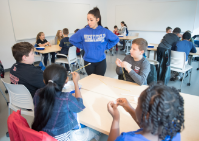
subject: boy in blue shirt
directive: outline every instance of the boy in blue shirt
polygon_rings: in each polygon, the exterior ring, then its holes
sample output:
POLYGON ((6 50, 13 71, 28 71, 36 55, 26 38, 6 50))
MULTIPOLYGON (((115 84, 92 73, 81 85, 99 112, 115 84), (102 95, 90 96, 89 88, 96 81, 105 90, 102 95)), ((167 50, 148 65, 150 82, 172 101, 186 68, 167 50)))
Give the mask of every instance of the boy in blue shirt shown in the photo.
MULTIPOLYGON (((68 51, 71 46, 73 46, 69 41, 69 36, 68 38, 69 30, 66 28, 64 28, 63 31, 64 38, 61 40, 59 45, 61 48, 60 54, 63 54, 68 55, 68 51)), ((65 66, 68 72, 69 70, 70 72, 69 65, 68 64, 65 64, 65 66)), ((57 53, 57 58, 65 58, 67 57, 62 56, 58 54, 57 53)))
POLYGON ((182 37, 182 41, 178 41, 176 44, 176 46, 172 47, 172 50, 181 52, 185 52, 186 54, 186 61, 187 63, 189 53, 192 52, 192 53, 196 53, 196 49, 193 43, 191 41, 190 43, 191 35, 189 32, 185 32, 182 37))

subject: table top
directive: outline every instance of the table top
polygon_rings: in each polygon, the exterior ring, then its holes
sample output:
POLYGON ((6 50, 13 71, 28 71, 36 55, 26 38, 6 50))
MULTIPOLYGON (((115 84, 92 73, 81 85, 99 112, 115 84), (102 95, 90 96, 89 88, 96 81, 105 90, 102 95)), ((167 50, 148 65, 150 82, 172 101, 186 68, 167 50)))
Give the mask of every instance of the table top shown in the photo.
MULTIPOLYGON (((120 97, 127 98, 132 106, 136 109, 137 103, 134 99, 134 97, 139 96, 142 91, 148 87, 144 85, 140 86, 134 83, 101 76, 95 75, 93 74, 80 80, 79 82, 82 86, 81 92, 82 94, 84 104, 86 108, 81 112, 79 114, 79 119, 81 123, 86 125, 105 134, 109 134, 112 122, 112 116, 108 113, 107 108, 107 104, 109 101, 113 101, 120 97), (123 95, 121 94, 131 94, 131 96, 123 95)), ((181 94, 183 97, 185 102, 184 106, 185 110, 185 128, 181 134, 182 141, 188 141, 186 140, 195 141, 199 141, 199 129, 198 131, 199 123, 198 121, 199 117, 198 109, 199 105, 199 97, 197 96, 186 94, 181 94)), ((126 112, 123 108, 119 106, 120 116, 121 117, 120 122, 120 132, 134 131, 140 128, 138 126, 132 118, 129 113, 126 112)))
POLYGON ((120 37, 118 36, 120 40, 132 40, 138 38, 138 36, 126 36, 120 37))
MULTIPOLYGON (((156 51, 157 51, 158 44, 149 43, 148 46, 154 46, 154 48, 147 48, 147 50, 156 51)), ((191 53, 190 51, 189 55, 199 55, 199 48, 197 46, 196 48, 197 52, 195 53, 191 53)))
POLYGON ((53 52, 61 51, 61 47, 58 46, 60 45, 52 45, 50 46, 45 46, 45 49, 43 50, 36 50, 36 48, 33 50, 36 52, 42 53, 43 54, 53 52))

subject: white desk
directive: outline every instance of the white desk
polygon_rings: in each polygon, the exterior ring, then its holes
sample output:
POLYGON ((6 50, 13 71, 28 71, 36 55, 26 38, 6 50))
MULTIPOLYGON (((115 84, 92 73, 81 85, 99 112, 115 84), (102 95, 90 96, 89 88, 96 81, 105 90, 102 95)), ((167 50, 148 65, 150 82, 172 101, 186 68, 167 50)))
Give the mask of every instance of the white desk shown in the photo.
MULTIPOLYGON (((120 40, 123 40, 130 41, 130 48, 132 44, 132 42, 133 40, 139 37, 137 36, 122 36, 124 37, 119 37, 120 40)), ((130 53, 129 49, 129 45, 128 47, 126 42, 125 49, 126 47, 126 54, 125 52, 126 55, 130 53)))
MULTIPOLYGON (((137 103, 133 99, 133 97, 129 96, 124 96, 119 93, 124 93, 131 94, 139 96, 142 91, 148 87, 146 86, 140 86, 134 83, 124 81, 110 78, 101 76, 93 75, 93 74, 87 77, 86 77, 79 82, 82 86, 81 92, 83 97, 83 101, 86 108, 79 114, 79 119, 81 123, 92 128, 101 132, 108 135, 109 134, 112 122, 112 116, 108 113, 107 108, 107 104, 109 101, 113 101, 120 97, 124 97, 128 99, 133 107, 136 108, 137 103), (122 89, 119 88, 124 88, 122 89)), ((184 109, 185 107, 185 128, 181 134, 182 141, 199 141, 199 129, 198 131, 199 123, 199 114, 198 110, 199 104, 199 97, 187 94, 182 94, 185 102, 184 109)), ((121 107, 119 107, 120 115, 120 132, 134 131, 140 128, 138 126, 129 114, 121 107)))

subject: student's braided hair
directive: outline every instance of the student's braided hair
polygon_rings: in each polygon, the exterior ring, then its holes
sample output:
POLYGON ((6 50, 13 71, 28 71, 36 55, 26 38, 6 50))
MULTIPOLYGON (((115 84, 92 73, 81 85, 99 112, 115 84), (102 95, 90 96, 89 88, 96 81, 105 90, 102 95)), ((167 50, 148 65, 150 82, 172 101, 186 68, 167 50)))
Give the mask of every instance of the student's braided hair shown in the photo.
POLYGON ((146 89, 140 97, 140 100, 142 108, 141 127, 150 131, 151 131, 152 134, 157 135, 158 135, 160 139, 164 140, 167 135, 171 136, 170 137, 170 141, 179 131, 180 133, 183 127, 184 129, 184 102, 183 98, 175 88, 162 85, 163 84, 153 84, 148 88, 146 89))

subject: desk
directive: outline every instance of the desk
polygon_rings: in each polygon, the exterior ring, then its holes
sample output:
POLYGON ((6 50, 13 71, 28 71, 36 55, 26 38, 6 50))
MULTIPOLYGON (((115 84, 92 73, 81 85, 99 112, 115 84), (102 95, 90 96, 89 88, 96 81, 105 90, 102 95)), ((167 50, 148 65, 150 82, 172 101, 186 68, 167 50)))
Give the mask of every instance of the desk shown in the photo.
MULTIPOLYGON (((131 105, 136 109, 137 103, 133 99, 133 97, 129 96, 124 96, 120 94, 121 92, 139 96, 142 91, 148 87, 144 85, 140 86, 134 83, 124 81, 92 74, 91 75, 80 80, 79 82, 82 86, 81 92, 82 94, 84 104, 86 108, 82 112, 77 115, 79 115, 79 119, 81 123, 105 134, 109 134, 112 122, 112 116, 108 113, 107 108, 107 104, 109 101, 113 101, 120 97, 124 97, 128 99, 131 105)), ((182 94, 185 102, 184 109, 185 107, 185 128, 181 134, 182 141, 199 141, 199 129, 198 131, 199 123, 198 121, 199 117, 198 109, 199 105, 199 97, 187 94, 182 94)), ((130 115, 123 108, 119 106, 118 109, 120 112, 120 132, 134 131, 140 128, 138 126, 135 122, 130 115)))
POLYGON ((150 55, 150 51, 154 51, 154 60, 156 60, 156 56, 158 44, 149 43, 148 46, 154 46, 154 48, 147 48, 148 53, 147 56, 149 59, 150 55))
MULTIPOLYGON (((50 45, 52 46, 47 46, 46 45, 45 50, 36 50, 36 49, 35 47, 34 51, 40 53, 42 59, 42 54, 44 54, 48 53, 49 64, 51 64, 51 60, 50 53, 53 52, 61 51, 61 47, 60 49, 59 45, 50 45)), ((42 61, 42 60, 41 59, 41 61, 42 61)))
MULTIPOLYGON (((119 37, 120 40, 125 40, 130 41, 130 47, 132 45, 132 41, 137 38, 139 37, 137 36, 122 36, 124 37, 119 37)), ((125 46, 126 50, 126 54, 125 52, 126 55, 130 53, 128 50, 128 48, 127 43, 125 46)))

